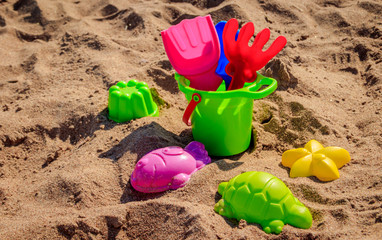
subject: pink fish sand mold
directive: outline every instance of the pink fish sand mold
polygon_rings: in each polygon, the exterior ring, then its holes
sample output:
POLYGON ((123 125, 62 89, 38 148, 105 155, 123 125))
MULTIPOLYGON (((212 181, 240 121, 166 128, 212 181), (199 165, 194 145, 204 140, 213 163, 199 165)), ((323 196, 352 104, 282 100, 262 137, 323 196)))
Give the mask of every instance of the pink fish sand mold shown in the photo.
POLYGON ((190 80, 190 87, 201 90, 208 91, 214 91, 219 87, 222 82, 222 78, 215 73, 218 63, 220 55, 220 48, 219 39, 210 15, 184 20, 178 24, 173 26, 161 32, 161 34, 166 52, 170 62, 176 71, 190 80))
POLYGON ((185 186, 190 179, 191 175, 211 162, 211 160, 203 144, 199 142, 193 141, 183 149, 181 147, 173 146, 158 149, 150 152, 141 158, 137 163, 131 177, 131 184, 136 191, 147 193, 154 193, 177 189, 185 186))

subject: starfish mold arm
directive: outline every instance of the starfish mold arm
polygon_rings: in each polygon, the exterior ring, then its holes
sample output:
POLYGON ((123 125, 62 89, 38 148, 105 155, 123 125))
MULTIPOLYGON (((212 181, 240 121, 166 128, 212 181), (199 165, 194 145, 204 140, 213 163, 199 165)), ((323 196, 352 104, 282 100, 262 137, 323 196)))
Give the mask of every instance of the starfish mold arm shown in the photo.
POLYGON ((283 153, 282 158, 282 164, 283 166, 291 168, 296 161, 310 154, 311 154, 307 149, 303 148, 297 148, 299 149, 295 149, 289 150, 283 153))
POLYGON ((324 148, 319 142, 313 139, 314 140, 309 141, 304 147, 306 149, 312 153, 313 153, 320 150, 324 148))
POLYGON ((340 177, 337 166, 336 165, 331 159, 322 154, 313 154, 312 159, 311 171, 313 175, 317 177, 319 180, 324 181, 331 181, 339 178, 340 177))
POLYGON ((327 147, 315 153, 323 154, 328 158, 329 158, 336 164, 337 168, 340 168, 350 161, 350 155, 348 151, 342 148, 338 147, 327 147))
POLYGON ((299 159, 295 162, 291 168, 290 175, 290 177, 294 178, 295 177, 307 177, 312 175, 311 172, 312 155, 310 154, 311 155, 306 155, 306 156, 299 159))

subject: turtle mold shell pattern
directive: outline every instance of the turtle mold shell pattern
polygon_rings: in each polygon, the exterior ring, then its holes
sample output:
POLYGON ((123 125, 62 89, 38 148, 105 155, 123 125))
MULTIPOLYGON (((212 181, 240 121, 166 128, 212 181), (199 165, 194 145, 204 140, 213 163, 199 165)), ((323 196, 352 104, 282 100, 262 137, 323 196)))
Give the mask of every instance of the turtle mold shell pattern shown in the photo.
POLYGON ((243 219, 251 223, 256 223, 260 224, 266 233, 274 233, 278 234, 282 231, 284 224, 289 224, 296 227, 307 229, 312 225, 312 217, 308 209, 296 198, 293 195, 287 186, 278 178, 268 173, 251 171, 243 173, 233 178, 228 182, 219 183, 218 192, 223 196, 215 206, 215 211, 221 215, 239 220, 243 219))

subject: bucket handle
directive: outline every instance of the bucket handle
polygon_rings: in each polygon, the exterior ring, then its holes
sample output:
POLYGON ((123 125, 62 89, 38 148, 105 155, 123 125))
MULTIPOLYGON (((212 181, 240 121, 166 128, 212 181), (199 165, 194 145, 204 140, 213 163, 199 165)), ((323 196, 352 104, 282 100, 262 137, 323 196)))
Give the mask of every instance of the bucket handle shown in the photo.
POLYGON ((253 85, 249 87, 248 88, 249 91, 240 91, 240 90, 236 93, 241 97, 245 97, 255 99, 261 99, 269 95, 275 91, 277 87, 277 82, 275 79, 266 77, 261 79, 258 84, 253 85), (261 87, 265 86, 268 85, 267 87, 259 91, 258 91, 261 87))
POLYGON ((202 99, 200 95, 201 94, 195 93, 192 96, 191 100, 188 105, 184 113, 183 117, 183 121, 186 125, 191 126, 191 121, 190 119, 191 115, 198 103, 200 103, 202 99))
MULTIPOLYGON (((277 81, 272 78, 263 78, 258 82, 259 83, 249 87, 245 91, 240 89, 231 91, 229 91, 229 98, 236 97, 245 97, 255 99, 260 99, 265 97, 269 95, 276 90, 277 86, 277 81), (259 91, 258 91, 261 87, 267 85, 267 87, 259 91)), ((192 94, 191 100, 188 105, 184 113, 183 117, 183 121, 186 125, 191 126, 191 122, 190 118, 192 113, 196 107, 198 103, 200 103, 202 99, 201 95, 196 92, 192 94)), ((210 98, 218 97, 220 95, 208 92, 211 93, 207 96, 210 98)))

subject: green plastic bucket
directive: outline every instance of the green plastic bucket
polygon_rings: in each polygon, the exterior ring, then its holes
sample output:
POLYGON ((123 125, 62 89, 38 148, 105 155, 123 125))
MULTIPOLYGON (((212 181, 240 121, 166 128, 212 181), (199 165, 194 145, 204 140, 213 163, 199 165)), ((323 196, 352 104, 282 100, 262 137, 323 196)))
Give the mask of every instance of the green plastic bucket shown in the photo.
POLYGON ((265 77, 258 73, 256 81, 251 83, 246 83, 243 88, 226 92, 224 83, 215 91, 203 91, 195 89, 189 87, 189 81, 179 74, 175 74, 175 78, 178 82, 179 88, 184 94, 189 103, 182 120, 188 125, 192 126, 193 139, 204 144, 209 155, 218 156, 229 156, 241 153, 246 150, 249 146, 251 138, 252 126, 253 100, 264 98, 273 92, 277 87, 277 80, 265 77), (264 85, 265 88, 261 89, 264 85))

